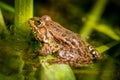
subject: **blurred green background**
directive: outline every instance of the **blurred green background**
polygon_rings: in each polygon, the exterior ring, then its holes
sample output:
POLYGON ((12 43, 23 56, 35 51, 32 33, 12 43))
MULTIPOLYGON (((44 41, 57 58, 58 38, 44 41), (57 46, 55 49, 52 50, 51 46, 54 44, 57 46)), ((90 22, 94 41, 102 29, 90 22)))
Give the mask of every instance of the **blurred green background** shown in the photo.
POLYGON ((24 3, 24 1, 22 2, 26 5, 22 8, 16 7, 15 4, 17 5, 17 1, 13 0, 0 0, 0 80, 32 80, 54 80, 52 79, 61 80, 71 80, 76 80, 120 80, 120 48, 120 1, 118 0, 58 0, 60 1, 52 0, 32 0, 34 1, 29 4, 29 0, 24 3), (81 35, 82 38, 94 46, 100 53, 103 57, 103 59, 95 64, 91 66, 77 68, 73 68, 65 72, 67 74, 71 73, 69 74, 71 75, 64 75, 66 76, 61 75, 66 69, 70 68, 65 66, 47 65, 49 69, 44 66, 43 65, 42 69, 37 67, 39 67, 39 58, 36 58, 36 55, 33 53, 40 48, 39 43, 34 37, 33 35, 29 36, 25 35, 27 34, 31 34, 30 30, 28 26, 22 28, 21 30, 21 25, 18 23, 23 21, 23 22, 28 20, 28 18, 21 20, 24 18, 21 18, 27 15, 31 15, 29 17, 37 16, 41 17, 43 15, 47 15, 51 16, 53 20, 59 23, 64 27, 73 31, 81 35), (16 15, 17 9, 20 11, 24 10, 28 5, 28 9, 31 12, 27 11, 26 11, 24 16, 18 16, 16 15), (33 6, 33 11, 29 9, 29 5, 33 6), (18 22, 14 21, 19 17, 21 17, 18 22), (42 76, 48 76, 48 75, 53 77, 48 77, 46 78, 42 76), (57 76, 55 75, 59 75, 55 78, 52 76, 57 76), (61 66, 62 68, 63 66, 63 72, 62 72, 61 66), (52 71, 51 70, 51 69, 56 69, 52 71), (60 73, 55 73, 58 71, 60 73), (13 29, 16 28, 16 30, 13 29), (34 65, 34 70, 33 68, 34 65), (60 69, 61 71, 58 70, 60 69), (74 77, 75 74, 75 79, 74 77))

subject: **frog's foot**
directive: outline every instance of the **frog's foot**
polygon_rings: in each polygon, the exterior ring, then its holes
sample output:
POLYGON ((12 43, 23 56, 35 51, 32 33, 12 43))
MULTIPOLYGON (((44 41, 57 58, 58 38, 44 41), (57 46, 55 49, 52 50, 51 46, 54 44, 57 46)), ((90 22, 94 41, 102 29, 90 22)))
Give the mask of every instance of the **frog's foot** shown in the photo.
POLYGON ((82 62, 78 63, 80 62, 71 61, 64 59, 50 59, 46 61, 51 64, 65 64, 70 66, 74 68, 83 67, 85 67, 89 65, 90 64, 92 64, 92 62, 90 63, 80 63, 82 62))
POLYGON ((53 64, 66 64, 67 61, 59 59, 48 59, 47 62, 53 64))
POLYGON ((63 64, 70 65, 72 67, 76 67, 80 65, 81 64, 78 65, 77 63, 73 61, 69 61, 65 59, 50 59, 46 61, 51 64, 63 64))

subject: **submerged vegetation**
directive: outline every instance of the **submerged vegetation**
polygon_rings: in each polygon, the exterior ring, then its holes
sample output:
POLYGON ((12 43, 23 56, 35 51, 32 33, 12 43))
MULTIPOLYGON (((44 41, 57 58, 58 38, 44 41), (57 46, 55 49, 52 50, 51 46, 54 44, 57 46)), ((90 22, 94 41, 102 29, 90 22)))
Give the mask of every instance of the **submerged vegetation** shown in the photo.
POLYGON ((37 1, 29 0, 10 0, 12 4, 6 4, 10 2, 6 0, 2 0, 1 2, 0 0, 0 80, 119 80, 120 72, 120 61, 119 63, 120 57, 120 26, 119 22, 120 16, 119 17, 120 11, 116 9, 120 9, 120 1, 106 0, 86 0, 82 1, 78 0, 75 1, 71 0, 61 0, 57 2, 54 0, 41 0, 37 1), (52 56, 42 57, 37 55, 36 52, 38 50, 42 47, 39 42, 35 39, 30 30, 30 28, 28 24, 28 19, 34 16, 41 16, 46 14, 49 15, 54 18, 54 20, 60 23, 65 27, 71 30, 80 34, 84 40, 88 41, 91 44, 97 49, 102 56, 102 60, 92 65, 84 66, 83 66, 79 68, 71 68, 67 65, 61 64, 63 65, 57 64, 55 64, 51 65, 43 61, 49 58, 53 58, 52 56), (13 4, 14 2, 14 6, 13 8, 13 4), (33 6, 34 3, 34 8, 33 6))

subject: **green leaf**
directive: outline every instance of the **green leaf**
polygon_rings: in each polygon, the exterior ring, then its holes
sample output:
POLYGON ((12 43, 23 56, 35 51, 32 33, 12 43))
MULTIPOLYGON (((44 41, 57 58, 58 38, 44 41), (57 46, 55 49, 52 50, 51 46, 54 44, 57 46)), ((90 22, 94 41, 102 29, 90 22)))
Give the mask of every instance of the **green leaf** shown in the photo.
POLYGON ((95 48, 100 52, 98 53, 103 53, 103 52, 108 50, 112 47, 118 44, 119 42, 120 44, 120 42, 116 41, 109 43, 105 45, 99 46, 101 47, 95 48))
POLYGON ((5 26, 4 18, 3 17, 1 9, 0 10, 0 26, 5 26))
POLYGON ((37 73, 38 77, 37 79, 40 80, 75 80, 75 77, 72 70, 68 65, 62 64, 57 64, 49 65, 49 64, 45 62, 41 64, 43 65, 42 66, 40 70, 39 69, 39 73, 37 73))
POLYGON ((0 1, 0 8, 10 12, 13 13, 15 12, 14 8, 0 1))
POLYGON ((86 36, 89 36, 93 30, 93 27, 91 26, 95 26, 99 20, 100 20, 101 16, 102 15, 108 0, 97 0, 97 1, 94 6, 90 13, 90 15, 89 13, 87 19, 88 17, 88 19, 81 30, 79 32, 81 36, 84 40, 88 37, 86 36))
POLYGON ((114 31, 110 26, 103 24, 101 24, 96 27, 93 28, 100 32, 105 34, 111 38, 115 40, 120 40, 120 38, 114 31))
POLYGON ((6 26, 4 20, 1 9, 0 10, 0 33, 2 33, 2 31, 7 32, 6 26))

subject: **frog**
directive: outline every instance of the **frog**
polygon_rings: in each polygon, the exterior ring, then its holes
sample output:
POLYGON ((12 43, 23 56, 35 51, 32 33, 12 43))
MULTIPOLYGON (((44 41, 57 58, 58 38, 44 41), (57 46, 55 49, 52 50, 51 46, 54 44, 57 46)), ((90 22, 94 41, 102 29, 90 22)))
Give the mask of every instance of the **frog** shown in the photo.
POLYGON ((77 66, 92 64, 94 59, 99 59, 101 57, 97 50, 92 46, 81 38, 80 35, 64 27, 57 22, 53 21, 51 17, 47 15, 43 15, 42 17, 36 17, 30 18, 28 22, 33 33, 36 39, 42 43, 42 48, 38 51, 40 55, 45 56, 51 55, 55 54, 57 58, 49 60, 48 61, 48 62, 57 63, 67 64, 71 66, 77 66))

